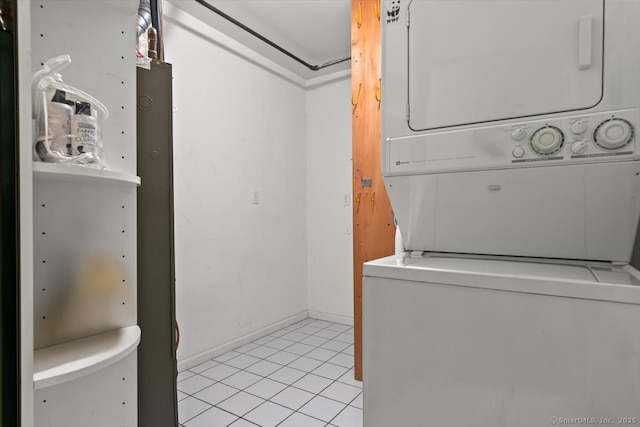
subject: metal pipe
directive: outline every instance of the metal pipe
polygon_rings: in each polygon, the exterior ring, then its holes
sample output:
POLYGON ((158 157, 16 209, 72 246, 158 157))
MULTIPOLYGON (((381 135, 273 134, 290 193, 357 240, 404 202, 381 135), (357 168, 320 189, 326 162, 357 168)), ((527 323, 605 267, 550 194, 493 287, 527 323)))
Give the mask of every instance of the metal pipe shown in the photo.
POLYGON ((204 0, 194 0, 198 3, 228 21, 255 37, 297 62, 301 64, 312 71, 318 71, 324 68, 344 62, 348 61, 352 58, 350 57, 331 60, 319 65, 312 65, 264 36, 255 31, 219 9, 213 6, 204 0))
POLYGON ((151 23, 153 27, 156 31, 156 43, 157 59, 164 61, 163 34, 162 9, 162 0, 151 0, 150 8, 151 12, 151 23))
POLYGON ((138 38, 147 31, 150 26, 152 22, 151 7, 150 0, 140 0, 140 3, 138 11, 137 30, 137 34, 138 38))
POLYGON ((3 17, 2 8, 2 4, 0 4, 0 30, 5 31, 7 31, 7 28, 4 21, 3 17))

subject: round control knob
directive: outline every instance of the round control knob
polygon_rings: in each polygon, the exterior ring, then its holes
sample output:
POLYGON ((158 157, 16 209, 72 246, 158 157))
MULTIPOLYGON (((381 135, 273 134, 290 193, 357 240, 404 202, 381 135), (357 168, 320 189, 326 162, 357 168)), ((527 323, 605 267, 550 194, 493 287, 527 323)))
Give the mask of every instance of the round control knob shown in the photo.
POLYGON ((532 135, 530 141, 531 148, 537 153, 543 155, 550 155, 559 151, 562 147, 564 143, 564 136, 562 132, 559 128, 552 126, 546 126, 535 131, 532 135))
POLYGON ((601 123, 595 128, 593 136, 595 143, 601 148, 607 150, 614 150, 624 147, 632 141, 634 134, 633 126, 626 120, 618 118, 611 118, 601 123))
POLYGON ((587 124, 582 120, 578 120, 571 124, 570 129, 572 133, 577 135, 581 134, 585 132, 587 128, 587 124))
POLYGON ((518 158, 520 158, 524 156, 525 152, 523 148, 521 147, 515 147, 512 152, 513 157, 518 158))
POLYGON ((522 128, 518 128, 513 131, 511 135, 512 139, 517 140, 515 141, 520 141, 525 138, 526 134, 526 133, 522 128))
POLYGON ((576 154, 580 154, 584 153, 587 149, 587 145, 585 141, 576 141, 571 145, 570 149, 572 153, 576 154))

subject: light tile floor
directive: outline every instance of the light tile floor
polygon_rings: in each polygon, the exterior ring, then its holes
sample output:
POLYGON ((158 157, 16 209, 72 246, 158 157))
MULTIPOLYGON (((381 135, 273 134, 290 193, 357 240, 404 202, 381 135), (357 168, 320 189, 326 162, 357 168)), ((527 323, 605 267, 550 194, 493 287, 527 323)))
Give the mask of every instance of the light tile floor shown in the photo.
POLYGON ((178 376, 178 394, 179 420, 181 427, 255 426, 268 427, 362 427, 362 383, 354 380, 353 359, 353 327, 345 325, 307 318, 299 322, 182 372, 178 376))

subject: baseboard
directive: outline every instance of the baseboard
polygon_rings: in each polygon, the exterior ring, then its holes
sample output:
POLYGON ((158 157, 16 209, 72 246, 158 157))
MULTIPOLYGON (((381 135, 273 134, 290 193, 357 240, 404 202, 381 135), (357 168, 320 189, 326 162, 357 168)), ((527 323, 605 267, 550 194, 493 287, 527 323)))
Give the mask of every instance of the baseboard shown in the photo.
POLYGON ((214 348, 187 358, 177 363, 178 372, 184 371, 201 363, 267 335, 273 332, 300 321, 308 317, 314 319, 328 321, 353 326, 354 322, 352 317, 345 316, 313 311, 308 311, 304 311, 277 322, 273 324, 214 348))
POLYGON ((300 321, 308 317, 308 311, 304 311, 277 322, 267 327, 261 329, 214 348, 177 362, 178 373, 183 371, 229 351, 251 342, 278 330, 300 321))
POLYGON ((354 321, 353 317, 339 315, 309 310, 308 313, 308 317, 310 318, 338 323, 352 326, 354 325, 354 321))

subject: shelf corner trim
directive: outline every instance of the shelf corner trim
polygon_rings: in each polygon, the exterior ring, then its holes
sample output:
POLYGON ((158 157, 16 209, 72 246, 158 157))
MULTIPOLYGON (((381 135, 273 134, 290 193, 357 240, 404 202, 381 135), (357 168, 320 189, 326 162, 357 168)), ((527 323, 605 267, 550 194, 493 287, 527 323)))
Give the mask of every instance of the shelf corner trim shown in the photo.
POLYGON ((138 325, 134 325, 56 345, 36 350, 34 356, 34 386, 36 390, 64 383, 96 372, 119 361, 131 353, 136 349, 141 338, 141 331, 138 325))

